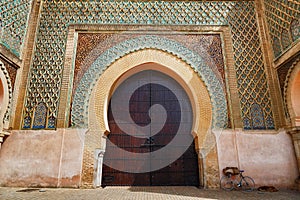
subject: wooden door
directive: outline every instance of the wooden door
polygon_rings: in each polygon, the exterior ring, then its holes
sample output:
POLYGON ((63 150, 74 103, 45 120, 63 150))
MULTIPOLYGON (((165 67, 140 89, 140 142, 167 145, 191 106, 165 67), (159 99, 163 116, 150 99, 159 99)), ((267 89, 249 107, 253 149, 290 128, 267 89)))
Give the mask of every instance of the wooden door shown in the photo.
MULTIPOLYGON (((159 104, 165 108, 167 115, 166 120, 162 126, 163 128, 157 133, 149 133, 149 137, 145 138, 134 137, 132 133, 130 135, 123 131, 116 122, 113 115, 110 102, 108 113, 109 126, 111 132, 107 138, 113 145, 107 145, 106 151, 112 153, 104 156, 104 163, 107 161, 114 162, 121 166, 144 162, 144 160, 139 159, 133 155, 129 158, 119 159, 123 156, 112 154, 116 146, 126 151, 136 153, 149 153, 147 165, 154 163, 159 163, 161 159, 169 159, 164 157, 154 156, 154 152, 166 147, 175 137, 180 125, 183 114, 192 116, 192 110, 187 95, 180 85, 170 77, 159 72, 148 70, 139 73, 137 76, 129 77, 127 81, 123 83, 121 89, 125 92, 127 85, 130 87, 132 82, 140 82, 137 88, 130 97, 129 106, 130 115, 135 124, 139 126, 145 126, 149 124, 152 127, 162 124, 153 124, 149 115, 149 109, 154 105, 159 104)), ((199 186, 198 161, 194 146, 194 142, 192 142, 185 152, 176 160, 164 167, 157 170, 140 173, 133 173, 125 172, 121 170, 117 170, 104 164, 103 166, 102 181, 102 186, 115 185, 150 186, 153 185, 190 185, 199 186)), ((183 137, 191 137, 191 125, 183 137)), ((176 152, 176 146, 172 148, 176 152)))

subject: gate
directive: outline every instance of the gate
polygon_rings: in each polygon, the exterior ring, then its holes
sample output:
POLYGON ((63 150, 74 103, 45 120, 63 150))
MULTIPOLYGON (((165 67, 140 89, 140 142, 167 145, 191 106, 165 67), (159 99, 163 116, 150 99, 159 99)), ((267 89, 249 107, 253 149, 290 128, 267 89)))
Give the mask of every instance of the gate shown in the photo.
MULTIPOLYGON (((190 102, 183 88, 174 80, 170 77, 162 73, 151 70, 147 70, 136 74, 125 80, 117 89, 112 98, 126 99, 126 95, 130 95, 128 106, 131 120, 120 122, 116 120, 116 113, 122 115, 122 112, 128 112, 121 105, 111 105, 113 101, 110 101, 108 116, 110 131, 107 140, 109 140, 104 158, 104 162, 102 176, 102 186, 122 185, 139 186, 153 186, 182 185, 199 186, 199 177, 198 160, 193 139, 189 146, 172 163, 170 157, 165 157, 155 156, 155 152, 167 147, 167 146, 177 135, 179 130, 184 130, 180 137, 191 137, 192 116, 193 116, 190 102), (148 169, 152 169, 152 165, 156 165, 164 162, 170 159, 170 164, 156 170, 151 170, 144 172, 139 172, 144 163, 148 169), (149 126, 150 128, 146 137, 138 134, 142 134, 131 127, 132 123, 136 126, 144 127, 149 126), (154 110, 152 114, 148 111, 155 105, 159 105, 163 107, 165 111, 154 110), (129 166, 136 167, 136 173, 120 170, 129 166), (124 157, 116 148, 132 153, 130 157, 124 157), (122 126, 127 123, 131 123, 128 130, 124 131, 122 126), (154 119, 158 118, 166 114, 166 119, 160 121, 154 119), (137 156, 139 154, 149 155, 143 159, 137 156), (118 169, 114 167, 106 165, 108 163, 113 163, 118 169), (112 112, 113 106, 117 109, 117 112, 112 112), (153 130, 159 131, 153 134, 153 130)), ((170 155, 183 149, 180 143, 172 147, 170 151, 170 155)))

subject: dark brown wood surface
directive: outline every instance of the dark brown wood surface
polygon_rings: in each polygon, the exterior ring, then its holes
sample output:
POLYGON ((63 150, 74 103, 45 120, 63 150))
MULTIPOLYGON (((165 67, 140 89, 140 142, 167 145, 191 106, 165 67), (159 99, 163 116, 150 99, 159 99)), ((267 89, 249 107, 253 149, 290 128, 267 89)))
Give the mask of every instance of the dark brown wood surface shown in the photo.
MULTIPOLYGON (((130 99, 129 107, 131 117, 137 126, 145 126, 152 123, 148 113, 151 106, 155 104, 159 104, 163 106, 167 113, 167 118, 165 123, 159 133, 152 135, 149 133, 149 138, 141 138, 132 136, 132 134, 129 135, 122 131, 116 123, 112 114, 111 106, 109 106, 108 116, 110 131, 108 138, 113 144, 127 151, 132 152, 139 153, 154 152, 167 145, 174 137, 178 130, 181 118, 181 111, 180 104, 175 94, 168 88, 160 84, 152 83, 148 83, 138 88, 132 95, 130 99)), ((143 186, 180 185, 188 185, 199 186, 198 163, 197 155, 194 146, 193 142, 182 156, 172 163, 161 169, 155 171, 144 173, 129 173, 116 170, 104 165, 103 164, 102 182, 102 186, 121 185, 143 186)), ((129 159, 116 159, 112 162, 118 162, 118 165, 126 165, 144 161, 132 157, 129 159)), ((162 159, 150 156, 150 164, 159 161, 154 159, 162 159)), ((115 147, 107 145, 105 152, 112 151, 115 147)), ((104 155, 104 159, 114 159, 111 155, 109 158, 104 155)), ((174 151, 176 151, 176 147, 174 147, 174 151)))

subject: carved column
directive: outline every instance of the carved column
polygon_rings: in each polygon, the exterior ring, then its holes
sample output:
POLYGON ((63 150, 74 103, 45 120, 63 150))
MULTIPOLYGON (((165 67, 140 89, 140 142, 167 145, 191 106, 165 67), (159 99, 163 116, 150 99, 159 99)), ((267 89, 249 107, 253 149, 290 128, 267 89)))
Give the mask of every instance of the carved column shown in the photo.
MULTIPOLYGON (((293 142, 294 147, 297 161, 298 166, 298 170, 299 174, 300 174, 300 131, 300 127, 299 126, 292 128, 288 133, 292 136, 293 142)), ((296 180, 296 183, 298 187, 299 191, 300 189, 300 175, 298 177, 296 180)))
POLYGON ((105 151, 106 150, 100 149, 96 149, 95 152, 95 157, 96 163, 95 170, 96 172, 94 176, 95 176, 94 179, 94 187, 99 187, 101 186, 102 176, 103 159, 105 151))
POLYGON ((11 135, 10 134, 9 132, 1 131, 0 132, 0 148, 1 150, 1 146, 4 141, 4 137, 7 136, 11 135))
POLYGON ((199 180, 199 186, 200 188, 204 188, 206 185, 204 179, 204 168, 203 164, 205 163, 203 163, 205 158, 202 155, 201 149, 197 148, 196 147, 196 151, 198 158, 198 164, 199 180))

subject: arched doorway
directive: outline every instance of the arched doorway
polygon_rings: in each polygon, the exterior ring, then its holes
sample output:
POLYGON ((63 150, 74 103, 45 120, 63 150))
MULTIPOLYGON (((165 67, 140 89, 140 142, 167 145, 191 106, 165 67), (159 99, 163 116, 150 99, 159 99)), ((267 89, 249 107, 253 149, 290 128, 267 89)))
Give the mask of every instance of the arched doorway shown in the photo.
POLYGON ((0 81, 0 108, 2 111, 2 107, 4 95, 4 89, 3 84, 1 79, 0 81))
POLYGON ((1 145, 4 140, 3 138, 6 136, 2 133, 4 131, 2 131, 3 129, 3 123, 1 119, 2 119, 3 119, 4 114, 3 109, 4 111, 3 107, 4 91, 4 89, 3 84, 1 78, 0 81, 0 120, 1 120, 0 123, 0 148, 1 150, 1 145))
POLYGON ((289 113, 291 119, 292 127, 299 127, 300 125, 300 77, 300 62, 299 60, 300 59, 296 60, 291 68, 291 70, 289 78, 287 81, 286 97, 287 105, 289 113))
MULTIPOLYGON (((294 119, 293 119, 295 126, 300 126, 300 71, 298 66, 298 70, 293 81, 291 88, 291 99, 292 109, 293 115, 292 115, 294 119)), ((299 66, 300 66, 300 61, 298 65, 299 66)))
MULTIPOLYGON (((110 101, 108 112, 108 120, 110 132, 106 141, 106 152, 104 158, 104 163, 102 177, 102 186, 113 185, 188 185, 199 186, 199 178, 198 159, 192 134, 193 114, 191 103, 184 89, 171 77, 161 72, 153 70, 145 70, 132 75, 119 83, 110 101)), ((156 68, 159 66, 154 63, 146 63, 147 68, 156 68)))
POLYGON ((159 71, 170 76, 180 84, 187 94, 192 104, 193 115, 193 120, 192 133, 195 138, 195 146, 197 154, 199 167, 199 185, 203 187, 208 187, 218 185, 219 179, 218 173, 219 169, 216 148, 216 143, 211 128, 213 123, 221 122, 222 118, 217 117, 217 112, 213 113, 212 107, 212 100, 214 97, 210 96, 208 88, 191 66, 177 57, 169 53, 155 49, 143 49, 123 56, 112 64, 104 71, 102 71, 101 75, 96 83, 86 87, 93 87, 87 103, 87 110, 77 109, 77 107, 84 107, 86 101, 80 103, 73 104, 74 108, 72 112, 74 115, 83 116, 79 117, 88 123, 88 130, 85 136, 85 140, 83 160, 81 184, 85 186, 92 183, 95 188, 101 186, 102 175, 103 157, 106 153, 106 144, 107 136, 110 132, 109 123, 107 117, 109 102, 114 91, 119 86, 118 84, 125 80, 130 76, 144 70, 154 70, 159 71), (147 67, 146 63, 156 63, 156 67, 147 67), (87 113, 88 118, 84 118, 84 113, 87 113))
MULTIPOLYGON (((289 133, 292 137, 296 156, 298 164, 298 172, 300 172, 300 127, 300 99, 299 101, 300 95, 300 62, 299 58, 294 61, 294 62, 290 68, 290 75, 289 75, 287 80, 286 81, 287 85, 287 89, 285 91, 286 104, 287 104, 289 115, 291 121, 289 133)), ((299 175, 295 182, 299 185, 300 181, 300 177, 299 175)))

